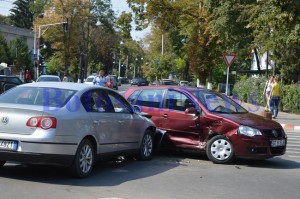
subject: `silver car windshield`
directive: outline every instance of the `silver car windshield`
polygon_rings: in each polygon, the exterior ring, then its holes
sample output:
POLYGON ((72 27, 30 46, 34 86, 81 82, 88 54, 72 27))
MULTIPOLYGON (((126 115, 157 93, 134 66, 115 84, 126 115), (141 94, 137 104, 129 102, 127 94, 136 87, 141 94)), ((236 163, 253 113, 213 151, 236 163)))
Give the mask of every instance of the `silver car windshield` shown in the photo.
POLYGON ((76 92, 75 90, 63 89, 55 88, 33 87, 14 87, 16 88, 11 89, 5 93, 0 96, 0 103, 20 104, 33 105, 41 106, 58 107, 63 107, 76 92))
POLYGON ((213 92, 206 91, 200 90, 194 90, 192 91, 191 91, 197 98, 206 108, 208 110, 211 112, 216 113, 232 113, 230 114, 239 113, 245 113, 249 112, 233 100, 230 98, 224 95, 213 92))

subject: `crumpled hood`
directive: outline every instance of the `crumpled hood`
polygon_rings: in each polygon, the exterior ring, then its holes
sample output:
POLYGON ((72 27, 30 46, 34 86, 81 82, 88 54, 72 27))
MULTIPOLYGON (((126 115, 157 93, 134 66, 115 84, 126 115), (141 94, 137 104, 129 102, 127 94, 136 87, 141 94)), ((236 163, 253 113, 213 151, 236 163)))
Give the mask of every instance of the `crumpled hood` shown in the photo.
POLYGON ((280 124, 277 122, 276 121, 267 119, 262 116, 257 115, 252 113, 242 113, 240 114, 222 114, 222 117, 228 119, 237 123, 241 125, 243 125, 259 129, 267 129, 282 128, 280 124))

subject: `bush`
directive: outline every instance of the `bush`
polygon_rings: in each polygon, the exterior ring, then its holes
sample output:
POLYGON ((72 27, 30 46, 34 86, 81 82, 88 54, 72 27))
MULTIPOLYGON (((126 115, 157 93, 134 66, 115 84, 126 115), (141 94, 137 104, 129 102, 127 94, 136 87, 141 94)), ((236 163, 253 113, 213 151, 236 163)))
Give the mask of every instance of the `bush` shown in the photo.
MULTIPOLYGON (((265 98, 263 94, 263 90, 267 79, 266 77, 250 77, 250 78, 243 80, 241 80, 234 85, 233 92, 233 96, 234 98, 248 103, 255 104, 262 106, 265 106, 266 104, 265 98)), ((296 84, 291 84, 293 85, 283 85, 281 91, 282 89, 281 106, 280 104, 281 111, 283 111, 295 113, 300 113, 300 85, 296 84)))
POLYGON ((239 100, 253 104, 256 104, 261 106, 265 106, 266 103, 265 98, 263 94, 263 90, 266 82, 268 80, 264 77, 250 77, 250 78, 243 80, 241 80, 234 85, 232 93, 233 93, 235 99, 239 99, 239 100))
POLYGON ((300 85, 294 84, 292 85, 286 85, 282 87, 282 107, 283 111, 285 111, 295 113, 299 113, 300 111, 300 85))

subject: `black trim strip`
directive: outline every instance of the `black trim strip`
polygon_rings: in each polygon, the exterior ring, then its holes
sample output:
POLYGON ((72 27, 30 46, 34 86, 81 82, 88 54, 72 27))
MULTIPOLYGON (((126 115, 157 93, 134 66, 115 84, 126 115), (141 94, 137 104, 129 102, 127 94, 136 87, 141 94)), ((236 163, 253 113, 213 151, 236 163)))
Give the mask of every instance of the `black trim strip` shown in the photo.
POLYGON ((140 143, 138 142, 119 142, 117 143, 99 143, 99 145, 106 145, 119 144, 125 144, 136 143, 140 143))
POLYGON ((19 141, 22 143, 26 143, 41 144, 45 144, 60 145, 79 145, 76 143, 60 143, 46 142, 41 142, 27 141, 19 141))

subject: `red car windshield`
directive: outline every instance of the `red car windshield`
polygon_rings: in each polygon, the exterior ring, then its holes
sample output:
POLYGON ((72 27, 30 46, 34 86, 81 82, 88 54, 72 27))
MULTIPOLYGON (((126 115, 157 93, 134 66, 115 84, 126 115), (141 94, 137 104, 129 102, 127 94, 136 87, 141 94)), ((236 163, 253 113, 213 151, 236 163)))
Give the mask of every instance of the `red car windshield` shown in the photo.
POLYGON ((230 98, 225 95, 219 94, 217 93, 204 90, 191 90, 191 92, 206 108, 208 110, 211 112, 218 113, 247 113, 248 111, 241 106, 236 102, 230 98))

